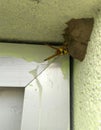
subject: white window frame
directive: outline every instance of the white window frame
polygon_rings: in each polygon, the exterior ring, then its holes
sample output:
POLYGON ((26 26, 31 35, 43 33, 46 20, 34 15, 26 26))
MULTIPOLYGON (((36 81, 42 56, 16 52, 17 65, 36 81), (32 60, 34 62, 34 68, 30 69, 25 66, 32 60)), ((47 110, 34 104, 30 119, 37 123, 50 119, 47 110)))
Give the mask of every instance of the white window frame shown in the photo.
MULTIPOLYGON (((59 69, 59 73, 60 77, 59 78, 63 77, 62 78, 62 81, 65 86, 69 87, 69 77, 66 79, 67 77, 64 77, 68 75, 69 76, 69 65, 68 67, 69 61, 67 56, 64 56, 59 59, 56 61, 63 67, 58 67, 58 64, 54 64, 54 62, 50 61, 51 62, 47 64, 43 64, 43 65, 42 69, 39 65, 39 69, 40 71, 36 74, 32 72, 32 73, 34 76, 33 80, 31 80, 24 86, 16 86, 15 84, 15 87, 23 87, 25 88, 24 99, 23 113, 22 118, 21 130, 25 130, 29 129, 30 130, 34 130, 33 125, 33 120, 35 119, 31 119, 30 116, 28 118, 28 114, 25 113, 29 112, 29 111, 27 107, 29 101, 29 106, 32 107, 32 109, 30 108, 31 113, 29 114, 32 114, 33 109, 33 96, 36 96, 36 101, 34 101, 34 104, 37 100, 39 104, 39 99, 41 95, 37 97, 37 93, 35 91, 42 91, 37 89, 38 86, 33 87, 38 81, 39 80, 41 81, 43 79, 42 75, 46 75, 50 73, 53 75, 54 75, 54 72, 50 72, 49 69, 53 68, 51 67, 56 68, 52 70, 56 70, 57 67, 59 69), (29 96, 29 91, 32 94, 30 95, 29 96), (38 78, 35 77, 38 75, 38 78), (61 60, 62 62, 62 66, 61 64, 61 60), (66 69, 66 65, 68 66, 66 69), (64 69, 65 67, 65 70, 61 70, 64 69), (65 83, 67 82, 68 80, 68 83, 65 83), (60 72, 63 71, 62 73, 60 72), (66 80, 66 82, 64 81, 66 80), (34 89, 34 93, 33 92, 34 89), (26 116, 27 114, 27 118, 26 116)), ((33 45, 28 45, 10 44, 5 44, 5 45, 1 43, 0 46, 5 49, 5 50, 3 53, 1 50, 0 57, 2 57, 6 56, 13 57, 11 56, 18 58, 23 58, 29 60, 31 63, 32 59, 36 61, 40 61, 42 62, 44 58, 46 58, 54 53, 53 50, 45 46, 34 46, 34 47, 32 50, 33 45), (20 52, 22 55, 19 55, 19 51, 13 52, 13 49, 20 49, 20 52), (22 53, 21 52, 21 48, 22 50, 25 46, 26 48, 25 50, 26 52, 22 53), (42 51, 42 57, 36 50, 42 51), (28 52, 32 54, 29 54, 27 58, 24 54, 27 53, 29 53, 28 52), (7 47, 11 49, 8 50, 8 52, 6 51, 7 47), (34 56, 33 54, 33 51, 35 54, 34 56), (27 49, 26 45, 27 46, 29 47, 27 49), (37 53, 37 56, 35 56, 36 55, 37 53), (5 51, 6 53, 4 53, 5 51), (43 51, 44 50, 46 51, 43 51)), ((70 129, 70 112, 69 107, 68 105, 68 121, 67 128, 64 130, 70 129)), ((69 99, 70 101, 70 98, 68 94, 68 102, 70 106, 69 99)), ((38 125, 38 130, 40 129, 41 130, 39 124, 38 125)), ((68 91, 67 93, 69 94, 69 89, 68 87, 68 91)), ((40 113, 38 112, 41 110, 37 111, 36 112, 36 113, 40 113)), ((59 85, 60 89, 61 89, 61 84, 60 87, 59 85)), ((57 69, 56 74, 58 71, 57 69)), ((52 78, 51 76, 48 77, 52 78)), ((35 112, 33 113, 34 115, 35 113, 35 112)), ((57 129, 59 130, 58 127, 57 129)), ((47 81, 46 82, 47 84, 47 81)), ((58 89, 58 86, 57 87, 58 89)), ((63 126, 63 123, 62 124, 63 126)), ((37 128, 37 125, 36 126, 37 128)))

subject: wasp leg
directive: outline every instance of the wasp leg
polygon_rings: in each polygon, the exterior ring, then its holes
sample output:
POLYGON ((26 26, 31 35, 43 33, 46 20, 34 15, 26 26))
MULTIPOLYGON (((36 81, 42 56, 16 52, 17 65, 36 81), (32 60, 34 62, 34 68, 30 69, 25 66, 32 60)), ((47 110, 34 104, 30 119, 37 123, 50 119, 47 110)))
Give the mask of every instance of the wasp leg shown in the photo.
POLYGON ((45 61, 49 60, 59 55, 58 53, 55 54, 43 60, 45 61))

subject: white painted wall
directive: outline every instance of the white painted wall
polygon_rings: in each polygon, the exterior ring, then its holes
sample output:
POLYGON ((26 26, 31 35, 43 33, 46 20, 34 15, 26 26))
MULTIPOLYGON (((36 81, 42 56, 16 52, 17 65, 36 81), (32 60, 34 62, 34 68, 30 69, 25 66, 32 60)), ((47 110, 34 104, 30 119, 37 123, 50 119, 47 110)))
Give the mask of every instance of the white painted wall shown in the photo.
POLYGON ((4 56, 0 57, 0 86, 5 87, 24 87, 38 75, 39 72, 40 74, 40 71, 44 70, 45 67, 47 67, 48 62, 43 63, 33 62, 35 61, 29 62, 27 61, 22 58, 19 58, 13 57, 13 54, 11 58, 11 56, 4 56), (37 69, 37 74, 34 74, 33 76, 34 71, 36 71, 37 69))
POLYGON ((95 21, 94 28, 92 33, 91 40, 89 43, 86 57, 84 61, 83 62, 79 62, 75 60, 74 69, 74 129, 77 130, 101 130, 101 12, 99 12, 95 17, 95 21))
POLYGON ((25 60, 20 58, 16 58, 12 56, 13 57, 2 56, 4 57, 0 57, 0 86, 7 87, 25 87, 29 82, 30 81, 34 78, 33 77, 29 72, 33 70, 34 66, 33 68, 34 65, 35 67, 36 69, 37 65, 36 66, 34 64, 34 62, 30 62, 29 64, 29 62, 25 60))

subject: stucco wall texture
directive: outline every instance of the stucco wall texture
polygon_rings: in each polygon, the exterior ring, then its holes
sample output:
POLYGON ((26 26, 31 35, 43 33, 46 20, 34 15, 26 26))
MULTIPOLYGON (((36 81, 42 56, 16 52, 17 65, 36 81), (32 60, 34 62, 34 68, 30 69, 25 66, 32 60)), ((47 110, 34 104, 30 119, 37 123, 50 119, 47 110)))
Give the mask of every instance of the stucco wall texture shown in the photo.
POLYGON ((87 53, 85 60, 83 62, 79 62, 75 60, 74 69, 74 130, 101 130, 101 12, 95 16, 95 21, 94 28, 92 34, 91 39, 88 46, 87 53))
POLYGON ((58 42, 63 41, 63 38, 61 34, 62 34, 64 29, 65 29, 66 25, 65 23, 72 18, 88 17, 92 17, 92 16, 96 11, 99 7, 101 3, 101 0, 15 0, 0 0, 0 38, 13 39, 31 40, 36 41, 47 41, 54 42, 52 41, 58 42))

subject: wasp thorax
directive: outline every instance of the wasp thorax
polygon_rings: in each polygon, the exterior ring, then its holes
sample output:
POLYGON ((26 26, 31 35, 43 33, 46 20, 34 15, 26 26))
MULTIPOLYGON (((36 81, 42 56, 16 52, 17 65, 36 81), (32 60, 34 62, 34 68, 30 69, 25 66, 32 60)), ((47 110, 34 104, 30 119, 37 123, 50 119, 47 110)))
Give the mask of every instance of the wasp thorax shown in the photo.
POLYGON ((68 50, 65 48, 59 48, 60 55, 63 55, 68 54, 68 50))

